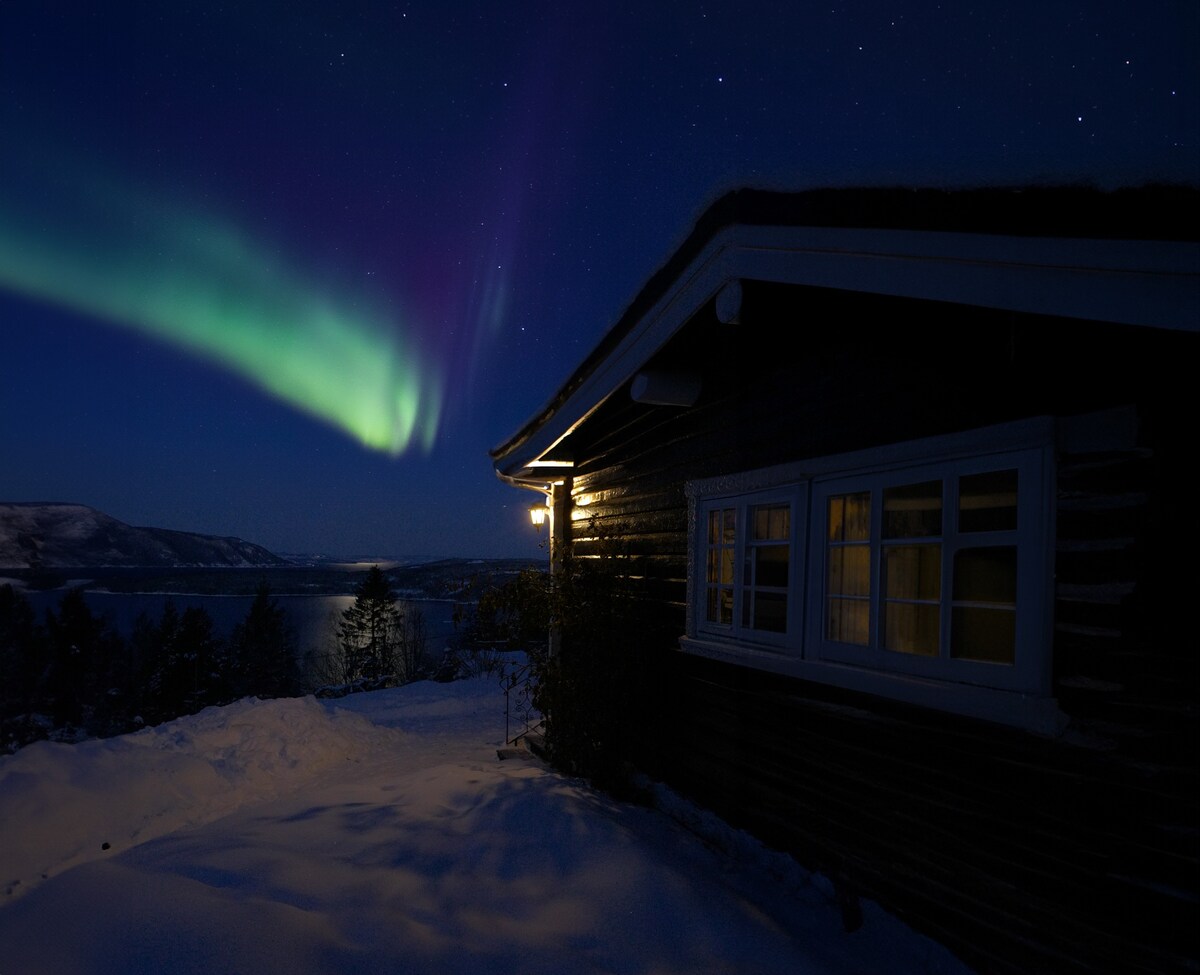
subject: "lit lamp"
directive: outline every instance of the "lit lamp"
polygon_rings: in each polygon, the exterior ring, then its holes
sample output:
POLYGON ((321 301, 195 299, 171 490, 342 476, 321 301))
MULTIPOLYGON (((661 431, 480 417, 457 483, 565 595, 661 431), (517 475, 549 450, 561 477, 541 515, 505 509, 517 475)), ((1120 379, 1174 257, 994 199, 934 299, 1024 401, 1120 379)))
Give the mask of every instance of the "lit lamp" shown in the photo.
POLYGON ((545 504, 532 506, 529 511, 531 522, 537 529, 540 534, 540 528, 545 522, 547 510, 545 504))

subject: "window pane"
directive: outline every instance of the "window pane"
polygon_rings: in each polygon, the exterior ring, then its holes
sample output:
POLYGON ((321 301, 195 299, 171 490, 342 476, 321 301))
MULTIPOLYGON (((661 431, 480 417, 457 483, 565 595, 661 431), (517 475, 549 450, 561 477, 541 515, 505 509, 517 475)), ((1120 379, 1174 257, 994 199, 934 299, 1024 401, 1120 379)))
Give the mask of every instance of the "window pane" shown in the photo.
POLYGON ((1012 609, 955 606, 952 610, 951 627, 951 653, 954 658, 1011 665, 1015 659, 1015 630, 1016 614, 1012 609))
POLYGON ((773 632, 787 632, 787 617, 786 594, 780 593, 768 593, 755 591, 754 596, 754 613, 753 628, 773 632))
POLYGON ((721 514, 719 510, 710 510, 708 517, 708 541, 710 545, 718 544, 720 538, 720 532, 721 514))
POLYGON ((790 506, 784 505, 761 505, 752 507, 754 530, 753 536, 755 540, 788 540, 790 525, 790 506))
POLYGON ((783 588, 788 585, 789 555, 789 546, 778 545, 755 548, 755 564, 754 585, 783 588))
POLYGON ((722 543, 729 545, 734 544, 736 537, 736 509, 724 509, 722 512, 722 543))
POLYGON ((734 576, 734 550, 730 548, 724 548, 720 550, 720 577, 719 582, 727 584, 732 584, 734 576))
POLYGON ((884 611, 885 649, 906 653, 935 656, 939 653, 940 604, 920 604, 887 602, 884 611))
POLYGON ((787 540, 790 535, 790 506, 786 505, 773 506, 770 515, 770 538, 774 539, 787 540))
POLYGON ((870 547, 866 545, 832 546, 829 551, 829 579, 828 590, 831 595, 857 595, 866 596, 870 594, 870 547))
POLYGON ((867 646, 869 634, 869 601, 864 599, 829 598, 828 603, 828 615, 827 638, 833 641, 867 646))
POLYGON ((707 555, 706 581, 710 583, 718 582, 718 550, 709 548, 707 555))
POLYGON ((959 530, 965 532, 1013 530, 1017 527, 1017 470, 1013 469, 964 476, 959 479, 959 530))
POLYGON ((713 586, 708 588, 707 594, 706 621, 723 624, 732 624, 733 618, 733 589, 726 587, 713 586))
POLYGON ((956 553, 954 565, 953 600, 951 623, 951 655, 955 658, 1012 665, 1015 659, 1016 590, 1017 552, 1015 546, 995 546, 966 549, 956 553))
POLYGON ((922 600, 940 600, 941 544, 933 544, 888 546, 884 548, 886 587, 886 597, 893 599, 922 600))
POLYGON ((829 497, 829 540, 834 541, 865 541, 869 539, 870 525, 870 491, 854 494, 829 497))
POLYGON ((839 541, 844 540, 845 497, 841 496, 831 496, 828 500, 828 538, 832 541, 839 541))
POLYGON ((732 624, 733 618, 733 593, 732 589, 722 588, 718 590, 719 612, 719 622, 723 624, 732 624))
POLYGON ((883 493, 884 515, 883 538, 935 537, 942 534, 942 482, 937 480, 917 484, 903 485, 885 488, 883 493))
POLYGON ((990 603, 1013 607, 1016 602, 1017 551, 1015 546, 998 546, 963 549, 955 554, 954 565, 953 598, 955 602, 990 603))

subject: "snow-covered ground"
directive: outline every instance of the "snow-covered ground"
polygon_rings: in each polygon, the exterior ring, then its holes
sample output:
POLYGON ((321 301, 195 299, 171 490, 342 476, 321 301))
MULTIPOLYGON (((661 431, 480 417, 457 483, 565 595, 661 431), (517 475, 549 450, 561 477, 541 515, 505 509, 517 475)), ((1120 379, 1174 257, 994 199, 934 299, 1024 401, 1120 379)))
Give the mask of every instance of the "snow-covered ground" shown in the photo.
POLYGON ((503 699, 494 678, 447 684, 424 683, 336 700, 243 701, 120 738, 69 745, 38 743, 0 761, 0 973, 122 973, 545 973, 888 973, 965 971, 948 953, 870 903, 861 930, 846 935, 829 884, 663 792, 675 817, 613 801, 530 760, 497 758, 504 732, 503 699))

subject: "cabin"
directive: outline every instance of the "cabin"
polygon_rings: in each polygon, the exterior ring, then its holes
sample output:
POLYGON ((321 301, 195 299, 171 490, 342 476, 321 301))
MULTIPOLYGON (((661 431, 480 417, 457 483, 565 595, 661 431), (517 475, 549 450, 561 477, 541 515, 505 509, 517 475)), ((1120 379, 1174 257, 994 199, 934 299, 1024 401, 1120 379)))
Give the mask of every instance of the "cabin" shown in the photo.
POLYGON ((1188 624, 1199 581, 1200 523, 1192 490, 1200 367, 1200 192, 1157 186, 1114 191, 1063 189, 735 191, 717 200, 545 407, 491 454, 500 478, 546 494, 555 552, 600 559, 619 541, 623 573, 657 621, 634 651, 655 663, 662 694, 631 759, 736 825, 833 877, 842 895, 873 899, 983 972, 1196 971, 1200 909, 1197 695, 1200 643, 1188 624))

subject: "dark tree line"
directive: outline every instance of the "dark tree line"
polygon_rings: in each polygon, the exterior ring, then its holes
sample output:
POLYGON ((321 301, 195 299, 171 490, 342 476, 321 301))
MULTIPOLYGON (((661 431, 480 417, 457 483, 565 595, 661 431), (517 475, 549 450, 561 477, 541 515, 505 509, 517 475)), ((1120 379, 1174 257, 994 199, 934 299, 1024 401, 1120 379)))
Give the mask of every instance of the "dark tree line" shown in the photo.
POLYGON ((208 611, 194 606, 180 612, 168 598, 159 620, 142 613, 125 641, 106 618, 93 615, 79 589, 66 592, 57 611, 48 611, 44 621, 38 621, 27 599, 10 585, 0 586, 0 754, 44 737, 99 736, 118 734, 247 696, 274 697, 297 694, 303 685, 296 661, 296 638, 284 612, 263 582, 248 613, 226 641, 216 634, 208 611))

